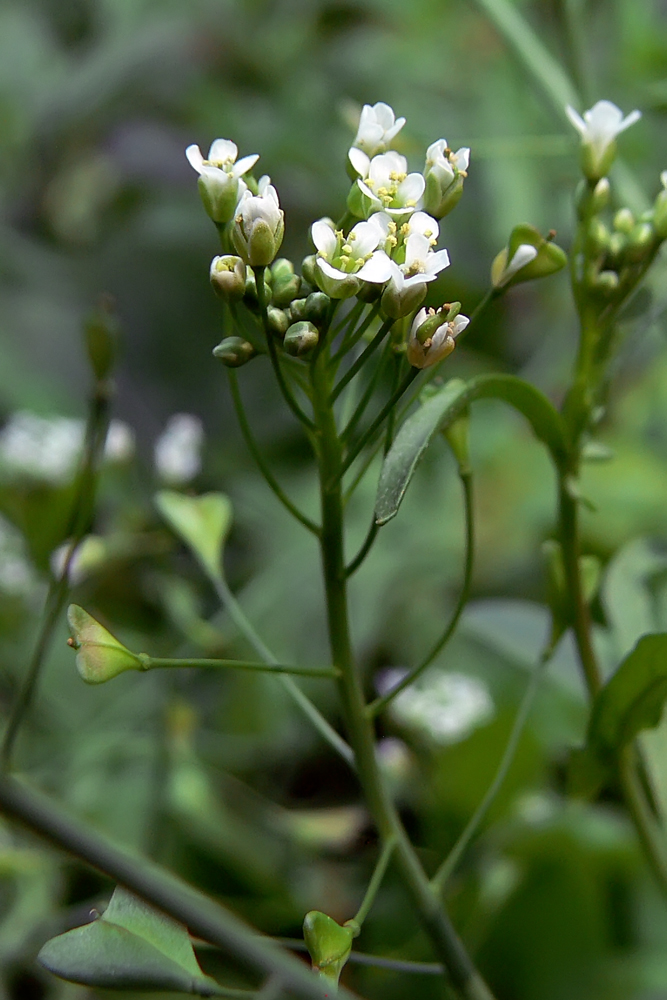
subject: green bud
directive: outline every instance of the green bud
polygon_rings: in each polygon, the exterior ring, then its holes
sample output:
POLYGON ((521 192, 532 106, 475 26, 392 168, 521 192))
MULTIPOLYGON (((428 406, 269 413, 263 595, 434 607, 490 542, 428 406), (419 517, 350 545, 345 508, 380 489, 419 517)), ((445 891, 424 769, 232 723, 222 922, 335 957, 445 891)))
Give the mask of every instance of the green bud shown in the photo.
POLYGON ((624 233, 619 231, 616 231, 610 234, 607 251, 610 257, 615 261, 619 261, 624 253, 626 245, 626 237, 624 233))
POLYGON ((286 258, 279 258, 273 262, 270 271, 273 283, 289 279, 290 277, 294 275, 294 266, 290 260, 286 258))
POLYGON ((440 178, 432 172, 426 176, 426 184, 423 198, 424 204, 424 211, 439 221, 447 215, 456 207, 462 196, 464 179, 460 174, 443 190, 440 178))
POLYGON ((319 329, 325 324, 328 318, 331 305, 331 300, 329 296, 319 290, 310 294, 306 299, 304 309, 304 318, 308 320, 312 323, 319 329))
POLYGON ((254 357, 257 353, 253 345, 249 342, 238 336, 232 336, 225 339, 213 349, 213 355, 227 366, 232 368, 241 367, 254 357))
MULTIPOLYGON (((446 321, 450 322, 456 318, 459 314, 461 310, 462 305, 460 301, 455 301, 450 303, 448 309, 446 313, 446 321)), ((443 310, 447 307, 443 306, 443 310)))
POLYGON ((382 295, 381 306, 385 315, 394 319, 398 319, 407 316, 417 310, 425 298, 427 289, 426 284, 420 283, 409 286, 405 286, 399 291, 393 282, 389 282, 382 295))
POLYGON ((270 330, 282 340, 290 324, 290 319, 287 312, 274 306, 269 306, 267 310, 267 322, 270 330))
POLYGON ((301 277, 292 273, 289 277, 274 278, 272 296, 272 303, 279 308, 285 308, 297 297, 300 291, 301 283, 301 277))
POLYGON ((595 214, 599 213, 605 209, 609 203, 611 195, 611 188, 610 183, 607 177, 602 177, 597 183, 591 193, 590 200, 590 210, 595 214))
POLYGON ((626 258, 632 262, 641 262, 653 248, 656 240, 656 234, 652 224, 648 222, 639 222, 628 235, 625 253, 626 258))
POLYGON ((286 332, 284 339, 284 348, 287 353, 295 357, 302 357, 309 353, 317 344, 319 340, 319 334, 316 327, 310 322, 306 321, 299 321, 291 325, 286 332))
POLYGON ((631 232, 635 225, 635 217, 629 208, 622 208, 615 213, 613 220, 613 226, 616 231, 627 235, 631 232))
POLYGON ((313 254, 305 257, 302 262, 301 270, 303 278, 316 288, 317 285, 317 269, 316 264, 317 256, 313 254))
POLYGON ((93 684, 102 683, 130 669, 142 669, 142 659, 130 651, 81 607, 73 604, 69 606, 67 616, 71 634, 68 644, 77 651, 76 664, 79 674, 86 683, 93 684))
POLYGON ((606 297, 611 297, 618 290, 619 284, 619 276, 615 271, 609 270, 603 270, 597 275, 593 285, 594 289, 602 294, 606 297))
POLYGON ((272 186, 268 185, 262 193, 256 196, 251 195, 249 191, 245 192, 238 205, 232 231, 232 240, 237 252, 248 265, 255 266, 267 266, 272 263, 281 245, 284 233, 284 213, 279 207, 277 194, 272 186))
POLYGON ((581 148, 581 164, 584 175, 591 181, 597 181, 607 175, 616 156, 616 142, 612 139, 601 148, 590 142, 583 142, 581 148))
POLYGON ((329 916, 319 911, 311 911, 305 916, 303 928, 304 939, 312 960, 313 968, 324 979, 337 986, 341 972, 349 957, 355 935, 355 928, 350 926, 341 926, 329 916))
POLYGON ((306 312, 306 306, 307 298, 294 299, 290 304, 288 312, 292 322, 296 322, 307 319, 306 312))
POLYGON ((84 321, 84 335, 88 356, 96 379, 101 382, 110 374, 115 361, 119 332, 119 325, 113 311, 111 296, 102 296, 98 308, 84 321))
POLYGON ((241 301, 245 293, 246 283, 246 266, 240 257, 232 255, 214 256, 210 269, 210 280, 213 288, 217 295, 227 302, 241 301))
POLYGON ((605 253, 609 247, 610 234, 605 224, 598 217, 593 217, 589 222, 586 232, 586 248, 588 253, 593 256, 605 253))

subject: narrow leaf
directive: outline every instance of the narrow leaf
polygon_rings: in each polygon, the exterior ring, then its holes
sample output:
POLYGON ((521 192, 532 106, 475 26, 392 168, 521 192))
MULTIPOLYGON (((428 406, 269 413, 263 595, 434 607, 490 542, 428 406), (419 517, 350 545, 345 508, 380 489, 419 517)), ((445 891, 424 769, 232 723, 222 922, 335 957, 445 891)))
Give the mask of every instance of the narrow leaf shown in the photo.
POLYGON ((94 987, 124 990, 171 990, 202 996, 222 995, 224 991, 214 980, 204 974, 198 964, 186 928, 153 909, 123 889, 117 887, 106 911, 98 920, 53 938, 44 945, 38 956, 40 963, 60 978, 94 987))
POLYGON ((459 379, 453 379, 427 399, 419 409, 410 415, 401 427, 392 446, 385 459, 379 480, 375 511, 377 524, 384 524, 396 515, 418 463, 435 433, 447 429, 478 398, 495 398, 505 401, 521 413, 529 422, 536 436, 547 445, 556 464, 560 464, 565 457, 566 448, 561 417, 547 398, 536 388, 519 378, 505 375, 482 375, 466 383, 459 379))
POLYGON ((155 502, 161 515, 188 546, 196 557, 209 577, 216 579, 220 577, 220 563, 223 545, 231 525, 232 511, 231 503, 227 497, 220 493, 208 493, 196 498, 173 491, 163 490, 156 495, 155 502))
POLYGON ((597 696, 593 706, 588 736, 589 744, 603 755, 609 755, 631 741, 640 731, 657 726, 660 721, 667 696, 667 633, 655 633, 641 638, 597 696))

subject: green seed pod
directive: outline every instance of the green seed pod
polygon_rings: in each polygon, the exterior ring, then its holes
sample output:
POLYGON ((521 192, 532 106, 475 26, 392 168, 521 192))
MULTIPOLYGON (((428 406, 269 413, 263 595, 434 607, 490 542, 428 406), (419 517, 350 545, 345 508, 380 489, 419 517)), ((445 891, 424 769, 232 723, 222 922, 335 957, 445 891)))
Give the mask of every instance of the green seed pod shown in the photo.
POLYGON ((129 650, 81 607, 73 604, 69 606, 67 616, 71 634, 68 644, 77 652, 76 663, 79 674, 86 683, 93 684, 102 683, 127 670, 133 669, 138 670, 142 669, 141 658, 129 650))
POLYGON ((304 318, 311 322, 319 329, 326 323, 329 313, 331 305, 331 298, 321 291, 317 291, 310 294, 306 299, 304 309, 304 318))
POLYGON ((358 929, 351 926, 341 926, 330 917, 319 911, 311 911, 305 916, 303 928, 304 939, 312 960, 313 968, 325 980, 337 985, 342 970, 349 957, 353 939, 358 929))
POLYGON ((614 229, 619 232, 627 235, 632 231, 635 225, 635 218, 632 212, 627 208, 622 208, 614 214, 613 225, 614 229))
POLYGON ((283 338, 290 324, 290 319, 284 310, 270 305, 267 310, 267 320, 269 328, 273 333, 281 339, 283 338))
POLYGON ((287 353, 295 357, 302 357, 310 352, 317 344, 319 340, 319 334, 316 328, 311 322, 303 321, 299 321, 291 325, 286 332, 284 340, 284 348, 287 353))
POLYGON ((292 300, 288 312, 292 323, 307 319, 306 312, 305 313, 307 298, 301 298, 292 300))
POLYGON ((213 355, 228 367, 236 368, 242 366, 254 357, 257 352, 251 343, 238 336, 232 336, 225 339, 213 349, 213 355))

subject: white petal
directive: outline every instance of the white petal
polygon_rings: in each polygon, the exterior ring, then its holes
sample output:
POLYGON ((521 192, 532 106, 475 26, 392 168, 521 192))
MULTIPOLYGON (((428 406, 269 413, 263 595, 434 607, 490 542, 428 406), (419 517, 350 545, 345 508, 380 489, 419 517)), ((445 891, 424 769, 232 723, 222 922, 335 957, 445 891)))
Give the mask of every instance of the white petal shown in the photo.
POLYGON ((391 106, 383 102, 378 102, 371 108, 375 116, 375 120, 383 129, 385 131, 393 127, 395 120, 395 114, 391 106))
POLYGON ((337 245, 337 240, 333 229, 324 220, 318 220, 311 226, 311 238, 318 251, 325 252, 329 257, 334 253, 337 245))
POLYGON ((399 295, 402 291, 405 284, 405 277, 400 267, 392 260, 390 260, 390 285, 399 295))
POLYGON ((470 148, 466 147, 462 147, 454 154, 452 156, 454 164, 459 171, 465 171, 468 169, 470 160, 470 148))
POLYGON ((437 240, 439 233, 439 226, 438 222, 425 212, 417 211, 411 215, 408 224, 410 234, 415 233, 419 233, 431 240, 433 239, 437 240))
POLYGON ((258 191, 259 195, 263 195, 268 189, 271 184, 271 179, 269 175, 262 175, 258 182, 258 191))
POLYGON ((450 259, 447 250, 444 249, 427 255, 425 260, 426 272, 426 276, 437 276, 438 273, 450 265, 450 259))
POLYGON ((400 204, 406 205, 410 203, 416 204, 423 194, 425 186, 425 180, 422 174, 414 172, 408 175, 400 184, 397 191, 397 199, 400 204))
POLYGON ((640 110, 635 109, 626 116, 621 123, 618 132, 624 131, 642 117, 640 110))
POLYGON ((663 187, 667 189, 667 171, 662 171, 660 175, 660 179, 663 186, 663 187))
POLYGON ((373 255, 362 267, 355 275, 357 278, 374 283, 383 283, 391 277, 392 272, 391 261, 383 251, 376 251, 373 255))
POLYGON ((445 139, 439 139, 427 148, 426 157, 427 164, 431 162, 434 162, 445 157, 444 151, 447 147, 447 143, 445 139))
POLYGON ((368 222, 361 222, 353 227, 348 238, 353 248, 353 257, 363 257, 376 249, 382 237, 381 231, 376 224, 368 222), (354 240, 349 239, 354 235, 354 240))
POLYGON ((238 153, 238 149, 236 145, 233 141, 225 139, 216 139, 211 145, 208 156, 208 160, 215 164, 220 163, 235 163, 238 153))
POLYGON ((321 258, 317 258, 317 265, 325 275, 335 280, 339 281, 353 277, 357 275, 350 275, 335 268, 326 261, 321 258))
POLYGON ((534 246, 527 244, 520 244, 505 269, 504 274, 505 279, 511 277, 521 269, 537 257, 538 251, 534 246))
POLYGON ((198 145, 192 144, 186 148, 185 154, 191 166, 199 173, 201 173, 203 162, 203 156, 198 145))
POLYGON ((459 313, 449 325, 450 329, 450 333, 453 338, 457 337, 468 325, 470 321, 469 317, 459 313))
POLYGON ((393 126, 385 131, 385 143, 389 143, 398 133, 402 129, 406 122, 405 116, 398 118, 393 126))
POLYGON ((252 169, 252 168, 259 158, 259 154, 252 154, 242 158, 234 164, 233 171, 234 176, 239 177, 252 169))
POLYGON ((578 113, 569 105, 567 105, 565 110, 568 117, 573 126, 575 127, 582 137, 587 133, 587 125, 578 113))
POLYGON ((422 307, 416 315, 412 323, 410 333, 410 338, 416 335, 418 329, 428 316, 428 311, 426 307, 422 307))
POLYGON ((348 157, 353 168, 360 177, 364 178, 368 175, 368 171, 370 163, 370 159, 364 151, 354 146, 348 150, 348 157))
POLYGON ((430 242, 422 233, 416 232, 410 232, 405 244, 406 252, 404 268, 406 272, 410 270, 413 264, 417 263, 423 264, 429 254, 430 248, 430 242))

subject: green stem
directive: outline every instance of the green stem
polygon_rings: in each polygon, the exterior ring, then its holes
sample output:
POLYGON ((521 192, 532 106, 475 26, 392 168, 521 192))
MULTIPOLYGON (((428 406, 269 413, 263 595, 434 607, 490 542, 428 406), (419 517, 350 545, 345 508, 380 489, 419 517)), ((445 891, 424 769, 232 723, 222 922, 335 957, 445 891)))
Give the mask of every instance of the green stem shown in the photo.
POLYGON ((186 668, 235 669, 280 674, 291 674, 310 677, 327 678, 331 679, 338 677, 338 672, 330 668, 310 668, 291 665, 260 663, 251 661, 224 659, 200 658, 173 658, 153 657, 147 654, 138 654, 142 669, 147 670, 158 668, 186 668))
POLYGON ((420 372, 418 368, 411 368, 403 380, 368 428, 349 451, 344 462, 341 462, 339 473, 341 478, 366 445, 374 436, 401 397, 420 372))
MULTIPOLYGON (((359 964, 403 973, 412 974, 442 975, 447 972, 441 963, 429 963, 387 958, 352 950, 347 961, 352 964, 359 964)), ((272 938, 278 943, 291 950, 302 952, 307 952, 308 948, 303 940, 287 938, 272 938)))
POLYGON ((446 645, 454 632, 469 598, 474 564, 474 504, 472 472, 466 468, 459 472, 464 494, 465 518, 466 527, 465 560, 463 582, 457 603, 451 618, 445 629, 424 659, 393 688, 384 695, 374 700, 366 709, 370 717, 374 717, 384 710, 398 694, 414 682, 433 661, 446 645))
POLYGON ((379 360, 354 410, 341 435, 341 440, 345 443, 349 442, 359 422, 363 416, 372 398, 384 368, 387 355, 385 350, 379 360))
POLYGON ((334 387, 331 396, 331 404, 333 404, 347 384, 352 380, 365 364, 368 359, 374 352, 381 343, 393 324, 394 320, 387 320, 355 361, 334 387))
POLYGON ((354 918, 346 923, 361 928, 374 902, 387 870, 392 855, 396 846, 395 838, 390 838, 384 844, 363 900, 354 918))
POLYGON ((18 731, 34 699, 44 661, 70 590, 69 579, 70 568, 78 547, 88 531, 93 514, 98 479, 108 429, 112 384, 105 380, 96 383, 94 392, 90 402, 83 453, 73 502, 66 531, 69 543, 62 570, 51 582, 47 595, 42 623, 25 677, 11 709, 0 750, 0 768, 5 769, 9 768, 18 731))
POLYGON ((296 507, 294 503, 287 497, 270 470, 255 440, 247 418, 240 393, 236 372, 232 368, 227 369, 234 407, 244 440, 267 484, 287 510, 311 532, 317 536, 319 535, 319 527, 296 507))
POLYGON ((335 327, 331 329, 331 340, 335 339, 344 328, 345 331, 338 349, 332 358, 332 364, 335 366, 343 355, 347 352, 351 345, 349 338, 353 336, 356 340, 360 336, 359 331, 363 332, 367 327, 374 315, 376 315, 379 307, 370 310, 360 327, 355 332, 354 327, 367 304, 362 301, 358 301, 350 311, 335 327))
POLYGON ((319 469, 322 527, 320 543, 326 597, 328 629, 333 663, 341 672, 338 689, 350 739, 354 751, 358 774, 368 807, 374 819, 382 842, 395 841, 397 866, 435 948, 446 968, 454 987, 465 1000, 490 1000, 492 994, 476 970, 431 887, 400 820, 395 807, 383 783, 376 756, 373 727, 366 714, 366 706, 360 678, 354 660, 348 621, 347 590, 343 547, 342 448, 332 409, 328 404, 331 387, 324 350, 311 367, 316 430, 315 437, 319 469))
POLYGON ((380 527, 375 520, 373 520, 368 531, 365 539, 357 554, 347 567, 345 573, 348 578, 353 575, 362 564, 369 552, 374 542, 380 527))
POLYGON ((496 798, 504 782, 515 756, 522 733, 541 681, 553 653, 553 647, 551 642, 541 655, 536 667, 532 672, 514 722, 506 747, 495 775, 486 793, 447 857, 443 862, 432 879, 431 884, 437 891, 442 893, 472 839, 475 835, 496 798))
MULTIPOLYGON (((290 676, 281 675, 278 679, 292 699, 324 739, 350 766, 354 767, 354 755, 352 749, 334 729, 290 676)), ((275 667, 279 662, 257 633, 229 588, 223 576, 211 580, 221 601, 241 634, 245 636, 260 657, 268 664, 275 667)))
POLYGON ((325 994, 322 986, 303 965, 282 952, 270 939, 264 939, 224 907, 182 881, 160 866, 122 850, 79 818, 72 818, 42 795, 32 791, 11 777, 0 775, 0 811, 10 819, 16 820, 53 844, 90 865, 147 902, 186 926, 192 934, 209 942, 258 971, 280 975, 287 987, 304 1000, 322 1000, 325 994))

